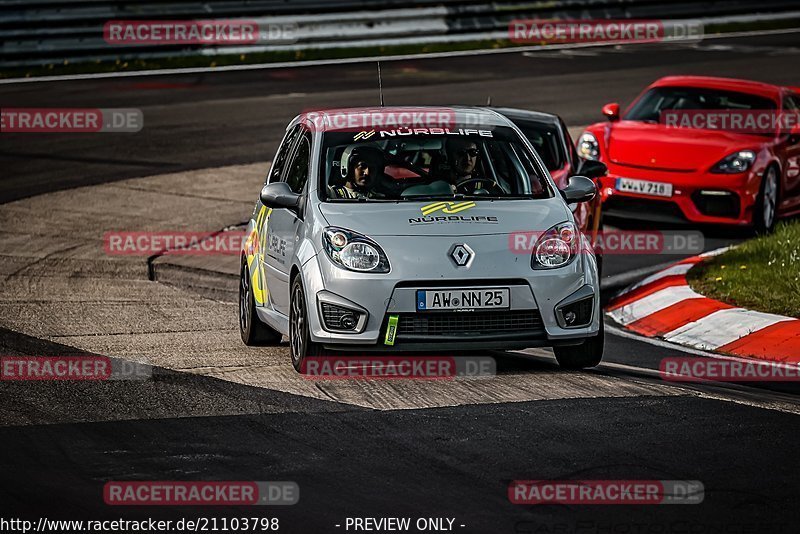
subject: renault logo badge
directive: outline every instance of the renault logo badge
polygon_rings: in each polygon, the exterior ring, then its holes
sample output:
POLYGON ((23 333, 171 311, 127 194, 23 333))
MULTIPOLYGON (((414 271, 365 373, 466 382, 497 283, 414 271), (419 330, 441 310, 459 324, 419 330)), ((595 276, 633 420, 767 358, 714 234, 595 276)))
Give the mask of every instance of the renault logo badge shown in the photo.
POLYGON ((451 248, 449 252, 450 257, 457 267, 469 267, 475 255, 473 251, 465 244, 454 244, 451 248))

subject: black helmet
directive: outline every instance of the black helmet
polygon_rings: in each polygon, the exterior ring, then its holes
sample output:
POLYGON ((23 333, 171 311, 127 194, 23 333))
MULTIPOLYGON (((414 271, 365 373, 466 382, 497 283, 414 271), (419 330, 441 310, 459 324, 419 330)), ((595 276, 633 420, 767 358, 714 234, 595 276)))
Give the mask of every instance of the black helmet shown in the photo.
POLYGON ((380 148, 372 145, 350 145, 343 151, 340 162, 340 170, 342 179, 349 176, 350 170, 359 160, 366 161, 373 163, 377 166, 383 166, 385 161, 384 154, 380 148))

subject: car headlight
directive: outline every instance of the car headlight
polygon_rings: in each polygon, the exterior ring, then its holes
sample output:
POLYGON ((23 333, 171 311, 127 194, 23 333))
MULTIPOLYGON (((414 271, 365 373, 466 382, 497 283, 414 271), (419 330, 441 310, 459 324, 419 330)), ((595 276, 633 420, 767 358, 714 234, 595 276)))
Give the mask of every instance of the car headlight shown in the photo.
POLYGON ((581 234, 573 223, 566 222, 554 226, 542 234, 537 241, 533 249, 532 265, 533 269, 548 269, 561 267, 567 265, 577 256, 581 239, 581 234))
POLYGON ((599 160, 599 144, 595 136, 589 132, 584 132, 579 138, 577 148, 578 155, 583 159, 594 160, 599 160))
POLYGON ((330 259, 336 264, 346 269, 359 272, 387 273, 390 269, 388 258, 378 244, 364 235, 345 229, 334 227, 329 227, 324 230, 323 237, 323 246, 330 259))
POLYGON ((755 152, 748 150, 744 150, 733 153, 718 162, 711 170, 712 173, 717 173, 734 174, 747 171, 752 165, 756 158, 755 152))

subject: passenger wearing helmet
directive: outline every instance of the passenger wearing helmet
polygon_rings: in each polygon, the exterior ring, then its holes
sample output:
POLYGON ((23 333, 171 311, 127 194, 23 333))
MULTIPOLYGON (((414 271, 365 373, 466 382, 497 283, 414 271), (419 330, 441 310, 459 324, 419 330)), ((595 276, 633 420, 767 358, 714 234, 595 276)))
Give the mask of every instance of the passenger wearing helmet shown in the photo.
POLYGON ((335 198, 384 198, 381 194, 373 191, 377 181, 384 171, 385 164, 383 152, 377 147, 366 145, 350 145, 344 151, 341 158, 340 167, 341 178, 345 185, 329 185, 331 196, 335 198))

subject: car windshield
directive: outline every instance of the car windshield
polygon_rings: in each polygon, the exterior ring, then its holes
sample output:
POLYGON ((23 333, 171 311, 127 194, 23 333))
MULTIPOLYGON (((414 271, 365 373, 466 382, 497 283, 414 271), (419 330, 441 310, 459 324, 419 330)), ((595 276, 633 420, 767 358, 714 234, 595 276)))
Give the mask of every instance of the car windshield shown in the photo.
POLYGON ((327 132, 323 135, 322 152, 322 198, 329 201, 397 201, 458 198, 462 197, 494 199, 544 198, 552 197, 553 193, 538 168, 531 153, 515 131, 508 127, 492 127, 485 130, 461 128, 425 128, 376 131, 365 139, 364 133, 340 132, 327 132))
POLYGON ((544 163, 548 171, 554 171, 562 168, 566 157, 559 141, 559 136, 556 126, 543 123, 532 122, 514 121, 534 147, 544 163))
POLYGON ((727 110, 736 111, 759 110, 776 110, 776 103, 770 99, 750 94, 713 89, 677 87, 659 87, 650 90, 634 105, 624 118, 626 120, 652 122, 660 122, 662 111, 673 110, 727 110))

